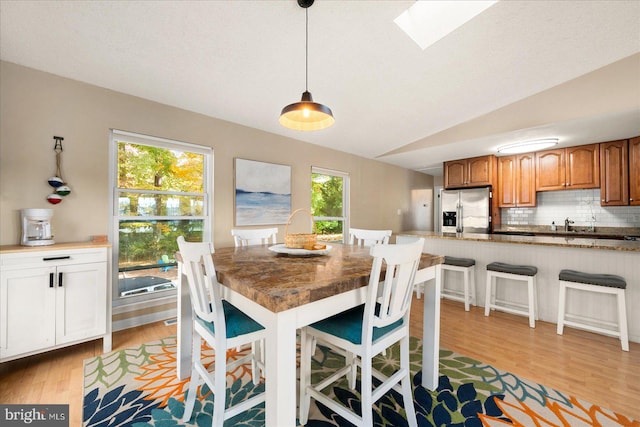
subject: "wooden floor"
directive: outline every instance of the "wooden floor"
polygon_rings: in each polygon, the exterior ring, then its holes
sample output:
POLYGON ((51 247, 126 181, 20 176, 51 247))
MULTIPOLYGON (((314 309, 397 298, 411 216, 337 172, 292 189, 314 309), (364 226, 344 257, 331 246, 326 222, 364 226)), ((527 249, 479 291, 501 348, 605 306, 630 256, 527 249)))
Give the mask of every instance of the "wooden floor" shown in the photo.
MULTIPOLYGON (((514 374, 518 376, 573 395, 589 402, 615 411, 640 422, 640 344, 630 342, 630 352, 622 351, 619 339, 565 327, 563 335, 556 335, 556 324, 538 321, 535 328, 529 328, 527 317, 492 311, 489 317, 484 317, 484 307, 473 307, 465 313, 463 303, 441 300, 441 347, 460 353, 514 374)), ((412 306, 411 336, 422 337, 422 302, 414 298, 412 306)))
MULTIPOLYGON (((481 307, 472 307, 471 312, 465 312, 461 303, 442 300, 441 346, 487 363, 520 376, 572 394, 595 404, 614 410, 634 419, 640 420, 640 344, 630 342, 630 352, 623 352, 617 339, 568 328, 563 336, 556 335, 554 323, 537 322, 535 329, 528 328, 527 318, 496 312, 485 318, 481 307)), ((44 404, 70 403, 70 426, 81 426, 82 404, 83 360, 102 353, 102 341, 96 341, 0 364, 0 403, 44 404)), ((175 326, 166 326, 160 322, 115 333, 113 339, 114 351, 175 334, 175 326)), ((412 336, 422 336, 422 301, 414 299, 412 310, 412 336)))

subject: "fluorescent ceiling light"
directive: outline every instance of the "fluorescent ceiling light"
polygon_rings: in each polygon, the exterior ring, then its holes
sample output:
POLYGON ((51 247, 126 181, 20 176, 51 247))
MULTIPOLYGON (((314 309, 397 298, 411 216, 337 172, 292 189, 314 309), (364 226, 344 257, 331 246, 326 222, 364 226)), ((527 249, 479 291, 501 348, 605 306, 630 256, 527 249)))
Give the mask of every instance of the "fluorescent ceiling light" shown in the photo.
POLYGON ((537 151, 552 147, 558 144, 559 138, 545 138, 547 139, 542 139, 526 141, 510 144, 502 146, 497 149, 498 153, 507 154, 514 154, 537 151))
POLYGON ((497 0, 477 0, 470 1, 464 0, 456 1, 427 0, 418 1, 394 20, 397 25, 424 50, 428 47, 455 30, 497 2, 497 0))

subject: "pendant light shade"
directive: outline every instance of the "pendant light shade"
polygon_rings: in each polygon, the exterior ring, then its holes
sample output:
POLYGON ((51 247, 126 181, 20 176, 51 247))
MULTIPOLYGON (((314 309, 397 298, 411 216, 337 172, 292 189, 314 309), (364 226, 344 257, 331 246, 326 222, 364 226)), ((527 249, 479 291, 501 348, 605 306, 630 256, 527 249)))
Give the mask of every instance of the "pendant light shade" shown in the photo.
POLYGON ((279 121, 282 125, 288 128, 301 131, 307 131, 320 130, 331 126, 335 121, 330 108, 322 104, 313 102, 311 92, 305 91, 302 95, 301 101, 288 105, 282 109, 281 115, 279 121))
POLYGON ((313 4, 314 0, 298 0, 299 6, 305 9, 306 25, 305 69, 306 73, 305 78, 305 90, 302 95, 301 101, 287 105, 282 110, 279 120, 280 124, 291 129, 301 131, 311 131, 320 130, 329 127, 334 124, 335 120, 330 108, 322 104, 314 102, 311 94, 308 90, 308 8, 313 4))

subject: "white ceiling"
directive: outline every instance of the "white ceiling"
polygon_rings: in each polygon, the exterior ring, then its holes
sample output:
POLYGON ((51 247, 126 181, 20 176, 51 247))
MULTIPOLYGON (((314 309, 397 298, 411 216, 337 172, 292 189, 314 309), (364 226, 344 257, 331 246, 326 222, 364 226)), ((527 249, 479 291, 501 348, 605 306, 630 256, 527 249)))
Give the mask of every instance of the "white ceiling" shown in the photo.
POLYGON ((640 135, 640 1, 501 1, 423 51, 392 21, 414 2, 408 1, 340 1, 318 0, 309 10, 309 88, 315 100, 332 108, 337 124, 322 131, 303 133, 286 129, 277 123, 281 107, 299 100, 305 88, 304 35, 304 12, 294 0, 247 1, 0 1, 0 59, 303 141, 437 175, 444 160, 494 153, 496 146, 524 139, 559 136, 564 147, 640 135))

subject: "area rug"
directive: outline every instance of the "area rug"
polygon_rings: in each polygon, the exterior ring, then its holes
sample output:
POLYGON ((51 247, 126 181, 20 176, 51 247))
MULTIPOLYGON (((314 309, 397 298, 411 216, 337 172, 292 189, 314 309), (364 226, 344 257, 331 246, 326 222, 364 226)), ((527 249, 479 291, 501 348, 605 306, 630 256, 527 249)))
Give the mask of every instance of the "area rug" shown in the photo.
MULTIPOLYGON (((419 426, 595 426, 638 426, 638 421, 581 400, 573 396, 518 377, 462 355, 444 349, 440 350, 440 375, 438 390, 432 393, 420 386, 421 378, 420 364, 422 351, 420 339, 412 338, 410 344, 415 407, 419 426)), ((213 398, 206 386, 201 387, 193 416, 188 424, 180 422, 184 409, 184 395, 189 380, 178 380, 175 374, 176 360, 176 337, 168 338, 89 359, 84 362, 83 426, 130 426, 135 427, 210 426, 213 398)), ((392 390, 374 406, 375 426, 389 426, 398 427, 407 425, 400 395, 392 390)), ((249 364, 227 373, 227 402, 241 400, 264 390, 264 384, 253 385, 249 364)), ((312 382, 316 381, 337 366, 344 366, 344 358, 319 345, 312 366, 312 382)), ((348 426, 352 425, 324 406, 313 401, 308 427, 348 426)), ((224 426, 264 426, 265 419, 263 404, 226 421, 224 426)), ((344 382, 333 387, 332 396, 359 412, 359 381, 354 392, 344 382)), ((375 368, 390 375, 398 366, 399 350, 397 346, 375 359, 375 368)), ((229 350, 227 357, 233 359, 240 357, 244 351, 229 350)), ((203 348, 203 355, 213 362, 213 350, 203 348)))

